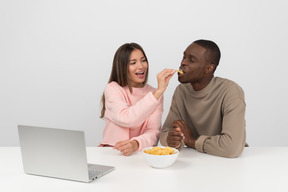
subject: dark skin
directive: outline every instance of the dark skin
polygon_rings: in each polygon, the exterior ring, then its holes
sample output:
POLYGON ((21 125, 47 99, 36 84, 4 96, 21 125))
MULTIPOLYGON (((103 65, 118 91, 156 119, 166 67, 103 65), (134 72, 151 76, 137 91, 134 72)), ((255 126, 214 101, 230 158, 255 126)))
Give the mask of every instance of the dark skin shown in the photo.
MULTIPOLYGON (((183 53, 183 57, 180 68, 184 73, 182 74, 178 73, 178 81, 181 83, 190 83, 195 91, 199 91, 205 88, 209 83, 213 77, 214 70, 216 65, 209 63, 209 52, 204 48, 197 44, 191 43, 183 53)), ((195 143, 198 138, 194 137, 190 129, 187 125, 185 121, 181 120, 175 120, 172 125, 172 130, 168 134, 167 139, 167 143, 169 147, 179 148, 183 140, 185 145, 195 149, 195 143)))

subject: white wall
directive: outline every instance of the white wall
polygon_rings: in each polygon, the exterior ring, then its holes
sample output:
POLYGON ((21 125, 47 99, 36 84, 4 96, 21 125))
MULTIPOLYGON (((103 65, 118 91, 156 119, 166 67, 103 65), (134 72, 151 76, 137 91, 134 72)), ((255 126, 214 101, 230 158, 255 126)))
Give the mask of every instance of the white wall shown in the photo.
MULTIPOLYGON (((119 46, 127 42, 136 42, 143 46, 150 63, 149 82, 152 86, 156 86, 156 74, 164 68, 178 68, 182 57, 182 53, 191 42, 200 38, 211 39, 218 44, 222 52, 222 58, 216 74, 233 80, 242 86, 246 94, 247 111, 246 115, 247 127, 247 141, 252 146, 288 146, 288 134, 287 117, 288 111, 287 74, 288 16, 287 12, 288 0, 274 0, 204 1, 191 1, 147 0, 143 1, 125 0, 96 1, 92 0, 51 0, 47 1, 29 0, 0 0, 0 142, 0 146, 19 146, 18 138, 17 125, 21 124, 70 129, 85 130, 87 146, 96 146, 100 142, 104 125, 104 121, 99 118, 100 112, 100 98, 109 77, 114 53, 119 46)), ((174 90, 178 83, 177 77, 173 77, 165 95, 163 122, 168 112, 171 98, 174 90)))

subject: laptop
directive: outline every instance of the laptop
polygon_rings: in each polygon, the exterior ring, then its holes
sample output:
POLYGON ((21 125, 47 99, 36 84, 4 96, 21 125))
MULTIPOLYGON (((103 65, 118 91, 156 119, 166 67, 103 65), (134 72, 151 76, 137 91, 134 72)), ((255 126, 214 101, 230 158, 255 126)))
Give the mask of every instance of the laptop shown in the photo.
POLYGON ((113 166, 100 165, 87 163, 86 148, 84 133, 83 131, 69 130, 50 128, 18 125, 18 130, 21 150, 24 172, 28 174, 64 179, 82 182, 90 182, 101 177, 115 169, 113 166))

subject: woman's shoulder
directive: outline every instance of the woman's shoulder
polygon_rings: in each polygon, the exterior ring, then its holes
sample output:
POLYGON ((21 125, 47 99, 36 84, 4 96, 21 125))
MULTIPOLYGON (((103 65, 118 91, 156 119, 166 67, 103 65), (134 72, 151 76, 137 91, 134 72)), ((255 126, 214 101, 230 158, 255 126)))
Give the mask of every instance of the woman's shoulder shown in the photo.
POLYGON ((124 87, 120 86, 117 82, 113 81, 109 83, 108 83, 105 88, 105 92, 108 93, 114 93, 125 94, 126 87, 124 87))
POLYGON ((115 89, 122 89, 124 88, 120 86, 117 82, 113 81, 111 82, 106 85, 106 89, 112 89, 110 88, 115 89))
POLYGON ((114 87, 119 87, 117 86, 121 87, 120 86, 117 82, 113 81, 109 83, 108 82, 107 87, 111 86, 114 87))

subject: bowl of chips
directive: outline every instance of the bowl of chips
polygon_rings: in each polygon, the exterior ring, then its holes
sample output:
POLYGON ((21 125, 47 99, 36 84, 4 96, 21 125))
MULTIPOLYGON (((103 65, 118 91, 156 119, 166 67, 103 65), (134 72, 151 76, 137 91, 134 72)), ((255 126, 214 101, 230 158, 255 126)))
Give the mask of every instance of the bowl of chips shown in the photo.
POLYGON ((154 147, 149 147, 142 150, 143 155, 145 160, 146 160, 147 164, 154 168, 165 168, 171 166, 176 160, 178 156, 179 152, 177 149, 171 147, 167 147, 158 146, 154 147))

